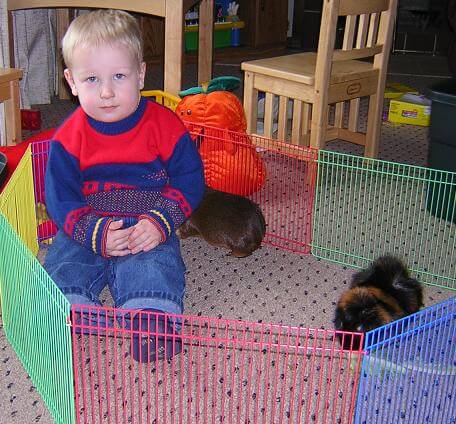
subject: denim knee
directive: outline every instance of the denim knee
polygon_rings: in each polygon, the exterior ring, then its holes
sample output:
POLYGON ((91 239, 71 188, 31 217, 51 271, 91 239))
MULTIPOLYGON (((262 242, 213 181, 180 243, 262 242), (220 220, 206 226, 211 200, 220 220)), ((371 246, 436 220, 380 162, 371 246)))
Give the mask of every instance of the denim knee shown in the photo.
POLYGON ((44 263, 44 267, 50 276, 62 292, 69 299, 71 303, 82 303, 85 298, 88 304, 100 304, 98 297, 101 291, 106 284, 106 272, 107 266, 106 259, 91 252, 69 237, 60 230, 48 250, 44 263))
POLYGON ((185 265, 181 256, 179 242, 175 236, 148 252, 142 252, 135 255, 129 255, 125 257, 117 258, 113 261, 115 278, 113 283, 110 287, 116 306, 134 309, 154 309, 166 312, 179 314, 183 312, 183 299, 185 291, 185 265))

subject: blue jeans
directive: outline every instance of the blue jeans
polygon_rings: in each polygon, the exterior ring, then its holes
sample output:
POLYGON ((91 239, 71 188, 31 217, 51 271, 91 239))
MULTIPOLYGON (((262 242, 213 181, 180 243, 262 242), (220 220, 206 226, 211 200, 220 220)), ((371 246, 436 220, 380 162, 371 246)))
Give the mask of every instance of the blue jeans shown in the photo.
POLYGON ((148 252, 142 252, 121 257, 104 258, 88 250, 66 235, 63 231, 59 231, 46 256, 44 266, 51 277, 72 304, 100 305, 99 295, 103 288, 108 285, 116 307, 131 309, 143 309, 150 308, 170 313, 181 314, 183 310, 183 300, 185 289, 185 265, 181 257, 179 241, 174 234, 165 242, 148 252))

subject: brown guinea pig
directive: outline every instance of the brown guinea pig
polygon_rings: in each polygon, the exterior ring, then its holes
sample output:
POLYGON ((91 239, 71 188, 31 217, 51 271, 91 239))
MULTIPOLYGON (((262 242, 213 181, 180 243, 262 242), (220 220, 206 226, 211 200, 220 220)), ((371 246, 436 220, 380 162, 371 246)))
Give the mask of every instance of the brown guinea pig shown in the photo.
POLYGON ((229 249, 232 256, 239 257, 247 256, 260 247, 262 241, 265 234, 266 226, 265 220, 260 207, 248 198, 219 191, 207 187, 204 196, 199 206, 193 213, 188 220, 179 227, 176 232, 181 239, 192 237, 201 237, 210 244, 215 246, 229 249))

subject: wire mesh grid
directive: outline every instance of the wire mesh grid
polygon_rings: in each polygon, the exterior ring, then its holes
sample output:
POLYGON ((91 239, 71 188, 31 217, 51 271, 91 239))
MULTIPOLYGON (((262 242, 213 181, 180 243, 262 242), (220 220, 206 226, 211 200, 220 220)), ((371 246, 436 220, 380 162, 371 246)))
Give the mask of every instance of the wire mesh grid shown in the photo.
POLYGON ((357 405, 356 424, 375 423, 456 423, 456 410, 453 405, 456 394, 456 352, 454 345, 456 334, 456 296, 447 301, 421 311, 413 315, 370 332, 366 336, 366 354, 363 360, 362 373, 357 405))
POLYGON ((0 213, 0 291, 2 298, 2 314, 3 328, 10 343, 19 357, 57 423, 68 424, 74 422, 73 384, 72 365, 71 336, 69 321, 70 304, 41 266, 37 260, 19 238, 2 213, 0 213))
MULTIPOLYGON (((165 315, 149 312, 134 315, 137 311, 75 305, 72 309, 73 317, 84 316, 84 320, 73 320, 73 348, 77 415, 76 422, 105 423, 210 423, 218 422, 241 423, 303 423, 318 422, 331 423, 352 422, 362 358, 361 350, 342 350, 334 331, 322 330, 190 316, 165 315), (174 342, 172 352, 181 351, 168 359, 161 359, 151 354, 150 362, 137 362, 131 354, 144 338, 160 343, 174 342), (166 331, 155 326, 159 316, 165 317, 168 322, 180 323, 179 330, 166 331), (129 324, 135 319, 141 321, 139 326, 129 324)), ((341 332, 337 335, 351 338, 360 335, 341 332)))
MULTIPOLYGON (((295 146, 265 138, 249 136, 245 134, 198 125, 190 126, 190 132, 202 153, 205 166, 206 180, 214 181, 215 189, 221 189, 248 196, 261 207, 267 224, 265 243, 288 250, 300 253, 310 253, 312 214, 315 194, 316 164, 317 154, 315 150, 295 146)), ((42 241, 52 238, 58 229, 46 214, 44 194, 44 177, 49 148, 49 140, 32 143, 33 166, 38 222, 38 240, 42 241)))
POLYGON ((356 267, 364 267, 377 257, 388 252, 402 257, 422 282, 456 290, 456 173, 448 172, 324 151, 319 151, 312 252, 315 256, 356 267))
POLYGON ((4 215, 25 244, 35 255, 38 251, 38 248, 35 223, 36 219, 34 207, 33 188, 33 183, 30 148, 28 148, 24 154, 10 179, 0 194, 0 210, 4 215))
POLYGON ((49 150, 50 143, 49 140, 31 142, 34 191, 36 205, 37 227, 37 234, 38 242, 45 242, 53 238, 57 232, 57 228, 53 221, 48 216, 45 205, 45 173, 49 150))
POLYGON ((317 165, 317 150, 296 146, 259 136, 246 134, 205 126, 189 124, 190 132, 195 139, 203 159, 206 181, 212 182, 216 188, 248 196, 261 207, 267 224, 265 243, 284 249, 300 253, 310 253, 311 230, 317 165))

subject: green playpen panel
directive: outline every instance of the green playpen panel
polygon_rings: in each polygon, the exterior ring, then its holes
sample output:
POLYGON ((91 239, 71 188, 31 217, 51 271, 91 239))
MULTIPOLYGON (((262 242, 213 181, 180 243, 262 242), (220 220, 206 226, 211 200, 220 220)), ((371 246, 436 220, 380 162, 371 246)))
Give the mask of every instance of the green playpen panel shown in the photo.
POLYGON ((456 289, 456 196, 456 173, 449 172, 371 159, 328 151, 320 151, 319 156, 313 231, 312 252, 315 256, 350 266, 365 267, 378 256, 387 253, 401 256, 422 282, 450 289, 456 289))
POLYGON ((69 303, 50 278, 37 260, 16 234, 4 216, 0 212, 0 292, 2 299, 2 320, 5 333, 51 413, 57 423, 68 424, 74 423, 74 400, 71 341, 71 331, 68 320, 70 308, 69 303))

